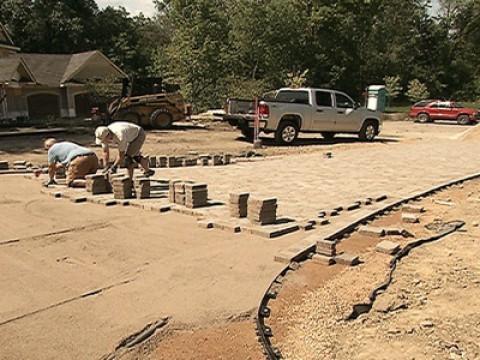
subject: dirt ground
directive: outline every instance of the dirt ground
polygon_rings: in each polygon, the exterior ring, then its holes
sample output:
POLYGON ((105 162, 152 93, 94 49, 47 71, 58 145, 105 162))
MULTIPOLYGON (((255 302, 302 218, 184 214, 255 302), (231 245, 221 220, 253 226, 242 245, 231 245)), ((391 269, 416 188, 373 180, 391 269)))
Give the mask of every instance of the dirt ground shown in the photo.
MULTIPOLYGON (((145 153, 151 155, 186 155, 190 151, 202 153, 227 153, 240 154, 252 150, 252 145, 243 138, 239 132, 222 123, 217 123, 204 130, 190 126, 177 126, 171 130, 159 131, 149 131, 144 149, 145 153)), ((447 124, 417 124, 410 122, 385 122, 381 136, 375 144, 394 144, 400 142, 411 142, 433 137, 442 139, 460 136, 469 132, 473 128, 447 124)), ((359 143, 355 136, 340 135, 332 141, 325 140, 319 135, 302 134, 296 146, 287 147, 276 146, 270 136, 264 138, 265 148, 258 152, 270 156, 325 152, 333 150, 339 151, 343 149, 355 148, 369 145, 359 143)), ((39 164, 45 164, 46 153, 43 149, 43 142, 46 135, 32 136, 0 137, 0 158, 9 161, 24 160, 39 164)), ((68 133, 55 134, 58 139, 72 141, 85 146, 97 149, 99 155, 100 151, 94 144, 94 129, 81 128, 68 133)))
MULTIPOLYGON (((352 310, 352 305, 364 302, 373 288, 384 281, 390 256, 375 252, 374 247, 379 240, 355 234, 341 243, 339 250, 361 255, 362 265, 351 268, 337 266, 327 267, 310 262, 288 277, 279 297, 272 305, 272 317, 269 321, 274 334, 274 344, 280 348, 285 359, 445 359, 476 359, 480 358, 479 333, 480 318, 478 310, 480 306, 480 267, 477 260, 480 250, 479 236, 480 184, 478 180, 437 194, 418 203, 427 209, 419 225, 406 225, 401 223, 398 211, 373 223, 374 226, 404 228, 414 234, 416 239, 428 237, 434 234, 424 226, 438 219, 445 221, 463 220, 467 223, 464 229, 435 243, 428 244, 414 250, 398 264, 392 284, 376 301, 371 311, 352 321, 345 320, 352 310)), ((409 240, 397 237, 390 239, 404 246, 409 240)))
MULTIPOLYGON (((283 265, 273 262, 274 254, 297 243, 307 235, 298 233, 271 241, 248 235, 198 229, 195 218, 172 213, 161 215, 131 207, 107 208, 92 204, 73 204, 66 199, 56 200, 40 192, 40 183, 17 176, 2 176, 0 186, 0 325, 0 360, 51 359, 57 358, 96 359, 112 352, 120 341, 160 318, 169 317, 168 325, 142 344, 115 355, 123 360, 144 359, 263 359, 251 317, 266 287, 283 265)), ((452 146, 459 153, 472 146, 476 128, 437 124, 428 126, 401 122, 386 122, 381 138, 372 144, 359 143, 354 137, 340 137, 331 142, 309 135, 301 139, 298 146, 278 147, 266 138, 267 147, 260 151, 267 156, 268 167, 255 163, 235 164, 230 167, 159 170, 157 175, 175 178, 189 176, 208 183, 215 198, 223 200, 236 185, 275 190, 272 196, 279 196, 282 210, 288 208, 292 216, 319 210, 326 204, 346 205, 367 191, 400 188, 405 192, 470 173, 476 166, 468 158, 462 159, 468 166, 449 158, 446 165, 438 161, 449 156, 447 146, 452 146), (329 163, 314 155, 335 151, 335 156, 329 163), (414 150, 429 154, 425 162, 415 161, 422 153, 409 157, 414 150), (427 171, 425 165, 430 160, 434 160, 435 171, 427 171), (411 176, 413 172, 424 177, 412 183, 411 176), (461 147, 450 141, 470 140, 461 147), (383 149, 389 149, 388 156, 378 157, 383 149), (293 183, 298 191, 284 191, 293 183), (249 173, 261 180, 252 182, 249 173), (273 171, 281 163, 285 168, 273 171), (371 161, 377 157, 383 164, 371 161)), ((321 318, 313 317, 308 326, 323 324, 331 332, 321 341, 304 336, 310 344, 295 343, 296 333, 301 336, 309 306, 335 312, 336 317, 348 311, 351 300, 359 301, 383 276, 389 258, 371 252, 372 240, 356 236, 345 241, 339 248, 361 254, 365 264, 348 270, 338 266, 328 268, 308 263, 292 275, 273 308, 280 316, 272 319, 276 341, 291 358, 307 360, 318 346, 334 352, 351 351, 342 348, 336 321, 323 323, 321 318), (312 296, 323 286, 330 290, 320 303, 312 296), (352 290, 351 282, 363 285, 352 290)), ((186 126, 167 131, 149 131, 145 149, 148 154, 184 155, 191 151, 202 153, 229 152, 236 154, 251 150, 251 145, 229 128, 218 126, 205 130, 186 126)), ((46 154, 42 147, 43 136, 0 137, 0 160, 24 160, 45 163, 46 154)), ((64 134, 63 138, 93 147, 93 129, 74 133, 64 134)), ((427 216, 439 216, 430 203, 427 216)), ((423 227, 412 228, 419 236, 424 233, 423 227)), ((399 219, 393 216, 382 221, 394 222, 399 219)), ((349 219, 340 219, 332 228, 349 219)), ((320 237, 327 230, 316 232, 320 237)))

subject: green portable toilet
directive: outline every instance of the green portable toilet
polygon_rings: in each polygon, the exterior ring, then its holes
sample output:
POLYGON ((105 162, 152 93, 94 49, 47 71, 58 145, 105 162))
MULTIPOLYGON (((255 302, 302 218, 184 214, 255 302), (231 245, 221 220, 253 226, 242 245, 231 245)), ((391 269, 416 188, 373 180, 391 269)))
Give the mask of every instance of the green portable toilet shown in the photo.
POLYGON ((367 88, 367 108, 371 110, 376 111, 385 112, 387 102, 387 98, 388 94, 387 95, 386 87, 382 85, 372 85, 367 88))

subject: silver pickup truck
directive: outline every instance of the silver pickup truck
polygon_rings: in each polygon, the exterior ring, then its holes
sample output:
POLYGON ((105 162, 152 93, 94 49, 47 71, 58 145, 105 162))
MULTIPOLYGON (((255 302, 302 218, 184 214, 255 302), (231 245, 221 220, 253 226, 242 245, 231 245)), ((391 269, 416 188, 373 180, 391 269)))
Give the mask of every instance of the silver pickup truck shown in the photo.
POLYGON ((360 106, 351 99, 347 94, 333 90, 306 88, 295 89, 287 88, 282 88, 258 102, 258 110, 252 101, 233 99, 227 100, 225 119, 233 126, 239 128, 244 136, 252 139, 255 118, 258 112, 259 118, 259 130, 265 133, 274 133, 276 142, 287 145, 294 143, 300 132, 319 133, 326 139, 331 139, 338 133, 358 134, 360 139, 366 141, 372 141, 380 132, 382 125, 382 114, 360 106))

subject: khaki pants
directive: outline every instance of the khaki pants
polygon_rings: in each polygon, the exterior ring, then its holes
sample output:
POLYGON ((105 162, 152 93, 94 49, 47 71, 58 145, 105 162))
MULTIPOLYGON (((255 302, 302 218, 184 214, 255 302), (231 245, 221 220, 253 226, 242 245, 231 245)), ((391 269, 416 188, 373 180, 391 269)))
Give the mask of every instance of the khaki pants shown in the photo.
POLYGON ((145 141, 146 137, 145 131, 142 129, 140 129, 139 135, 130 143, 129 144, 126 151, 126 155, 127 155, 133 158, 133 157, 140 156, 141 154, 141 149, 145 141))
POLYGON ((93 174, 97 173, 98 167, 98 157, 94 154, 91 154, 83 156, 79 156, 73 159, 70 163, 67 170, 66 179, 66 183, 68 187, 75 180, 80 179, 84 179, 86 175, 93 174))

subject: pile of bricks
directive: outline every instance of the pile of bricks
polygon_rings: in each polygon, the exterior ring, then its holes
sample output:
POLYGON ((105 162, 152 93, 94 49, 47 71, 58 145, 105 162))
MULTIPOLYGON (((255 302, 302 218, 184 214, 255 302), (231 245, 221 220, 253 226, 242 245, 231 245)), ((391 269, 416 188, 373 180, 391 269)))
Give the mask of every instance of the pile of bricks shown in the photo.
POLYGON ((185 183, 183 182, 179 182, 174 184, 174 203, 177 204, 181 205, 185 205, 186 198, 185 191, 185 183))
POLYGON ((248 193, 230 193, 229 198, 229 206, 230 216, 237 218, 243 218, 247 217, 248 213, 248 201, 250 194, 248 193))
POLYGON ((221 155, 214 155, 213 158, 213 166, 218 166, 223 165, 223 156, 221 155))
POLYGON ((95 174, 91 175, 88 175, 85 177, 86 181, 86 190, 94 195, 104 194, 112 192, 111 191, 111 187, 105 175, 99 174, 95 174))
POLYGON ((112 185, 114 197, 116 199, 131 199, 133 196, 133 185, 132 180, 127 176, 123 176, 125 177, 117 177, 113 178, 112 185))
POLYGON ((168 166, 169 168, 180 167, 183 165, 183 158, 174 156, 170 156, 167 158, 168 166))
POLYGON ((151 179, 142 177, 140 178, 136 178, 135 181, 135 194, 137 199, 146 199, 150 198, 151 187, 150 184, 150 180, 151 179))
POLYGON ((277 198, 260 199, 248 198, 248 218, 250 222, 262 225, 267 225, 276 223, 277 198))
POLYGON ((9 169, 9 165, 8 161, 0 161, 0 170, 7 170, 9 169))
POLYGON ((27 162, 23 160, 21 161, 14 161, 13 166, 15 170, 26 170, 27 168, 27 162))
POLYGON ((203 166, 208 166, 209 164, 210 156, 208 155, 201 155, 199 156, 200 164, 203 166))
POLYGON ((230 154, 225 154, 223 157, 223 165, 227 165, 231 163, 232 155, 230 154))
POLYGON ((335 241, 324 240, 320 240, 318 241, 317 242, 316 249, 316 253, 323 256, 330 257, 332 258, 336 256, 336 245, 335 241))
POLYGON ((151 156, 150 158, 149 156, 149 168, 157 168, 157 158, 155 156, 151 156))
POLYGON ((182 165, 185 167, 189 167, 196 166, 198 161, 197 158, 184 158, 183 161, 182 165))
POLYGON ((158 156, 157 159, 157 167, 160 168, 166 168, 168 165, 168 157, 166 156, 158 156))
POLYGON ((182 181, 180 180, 170 180, 169 183, 169 202, 173 204, 174 202, 175 204, 175 184, 179 183, 182 181))
POLYGON ((208 197, 208 188, 207 184, 199 183, 186 183, 184 188, 185 190, 185 203, 186 207, 191 209, 201 207, 207 205, 208 197))

